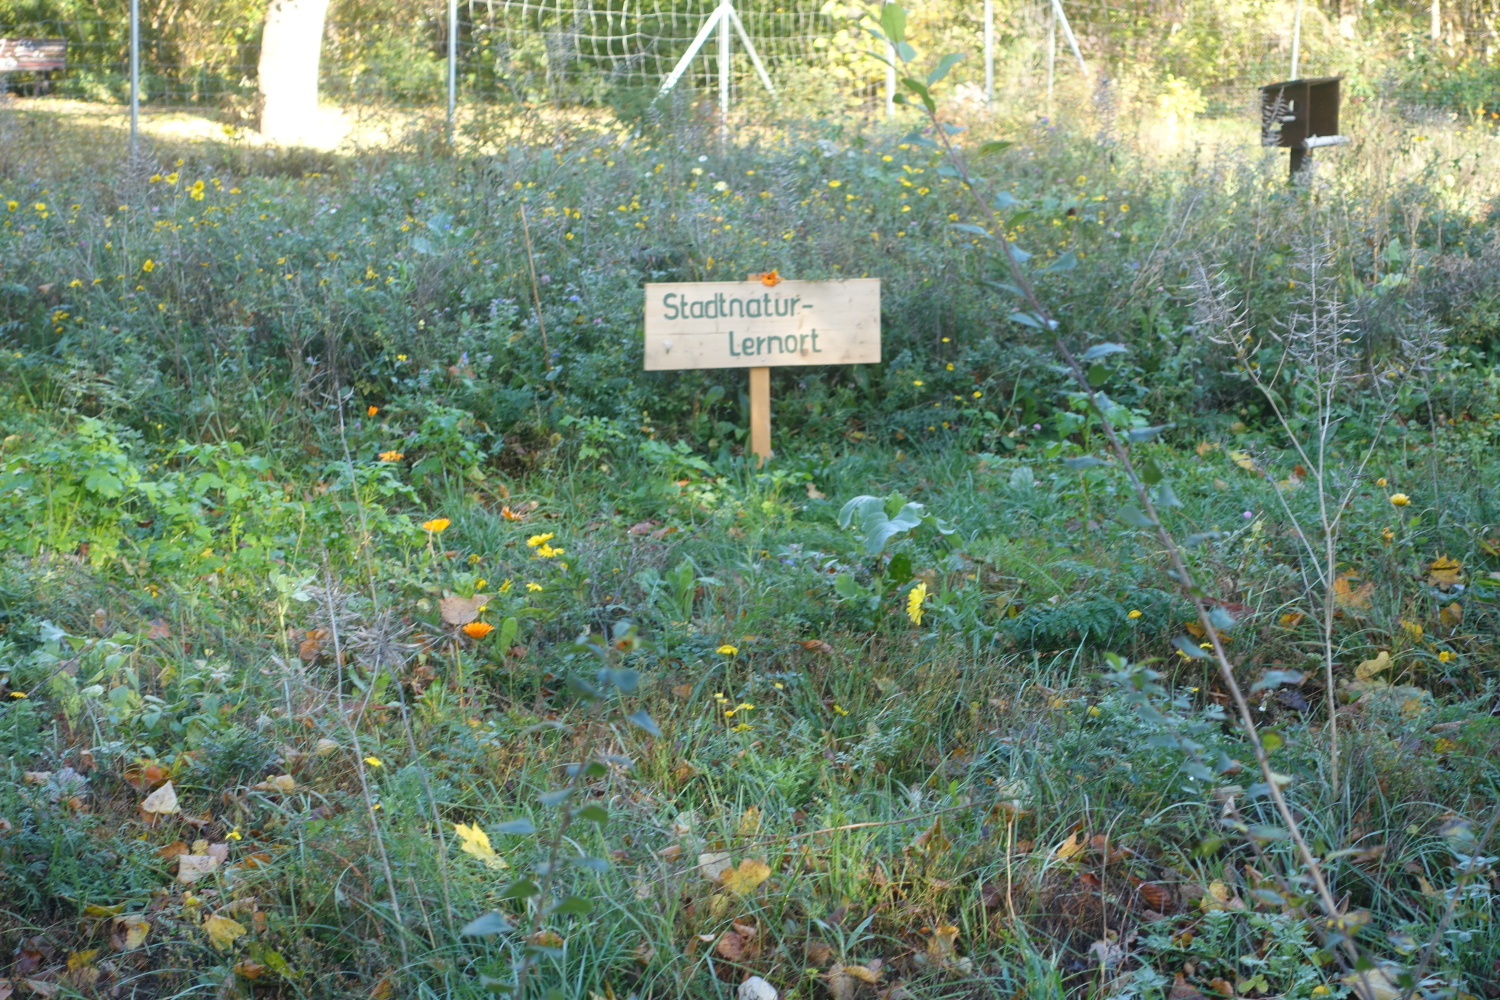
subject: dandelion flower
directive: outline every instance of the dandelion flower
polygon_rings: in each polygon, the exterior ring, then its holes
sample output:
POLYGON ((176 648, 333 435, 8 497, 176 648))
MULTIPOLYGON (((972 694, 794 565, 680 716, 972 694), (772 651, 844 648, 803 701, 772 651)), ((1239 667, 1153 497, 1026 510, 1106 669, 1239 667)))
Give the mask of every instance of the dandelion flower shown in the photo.
POLYGON ((371 767, 380 767, 384 765, 379 758, 372 756, 368 756, 364 758, 364 762, 371 767))
POLYGON ((835 713, 841 716, 846 716, 850 713, 840 705, 835 702, 833 709, 835 713))
POLYGON ((1447 663, 1453 660, 1455 656, 1452 652, 1444 650, 1438 654, 1438 660, 1443 663, 1447 663))
POLYGON ((721 655, 730 656, 736 655, 739 651, 737 647, 731 644, 724 644, 717 648, 716 652, 721 655))
POLYGON ((451 524, 451 520, 447 518, 437 518, 425 522, 420 526, 425 530, 431 533, 436 534, 440 533, 447 529, 451 524))
POLYGON ((554 537, 554 533, 547 533, 530 536, 527 540, 527 546, 533 548, 545 545, 548 541, 554 537))
POLYGON ((1403 507, 1409 505, 1410 499, 1405 493, 1395 493, 1390 496, 1389 500, 1391 504, 1397 507, 1403 507))
POLYGON ((1142 617, 1142 612, 1138 609, 1133 609, 1128 613, 1127 617, 1132 620, 1142 617))
POLYGON ((149 273, 153 272, 156 265, 154 260, 147 258, 140 267, 144 272, 149 273))
POLYGON ((465 634, 474 639, 482 639, 493 630, 494 626, 488 623, 475 621, 464 625, 461 629, 465 634))
POLYGON ((534 583, 527 583, 526 588, 528 592, 539 592, 544 589, 542 585, 532 582, 534 583))
POLYGON ((924 604, 927 597, 927 587, 925 582, 920 582, 912 588, 908 595, 906 611, 908 616, 913 623, 917 625, 921 624, 924 611, 924 604))

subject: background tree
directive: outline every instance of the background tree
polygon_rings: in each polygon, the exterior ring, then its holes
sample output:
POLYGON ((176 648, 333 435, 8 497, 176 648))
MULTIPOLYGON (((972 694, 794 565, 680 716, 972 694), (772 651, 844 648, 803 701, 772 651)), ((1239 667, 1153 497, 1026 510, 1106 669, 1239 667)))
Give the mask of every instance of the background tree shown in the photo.
POLYGON ((329 0, 271 0, 266 12, 258 67, 259 111, 259 130, 268 140, 285 143, 302 141, 315 130, 318 107, 321 52, 329 0))

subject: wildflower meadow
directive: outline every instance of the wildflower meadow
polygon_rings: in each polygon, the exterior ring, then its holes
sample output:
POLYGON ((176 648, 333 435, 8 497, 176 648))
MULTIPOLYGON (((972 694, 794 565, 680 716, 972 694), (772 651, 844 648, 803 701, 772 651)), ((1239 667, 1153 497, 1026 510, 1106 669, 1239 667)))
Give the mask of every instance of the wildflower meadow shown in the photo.
MULTIPOLYGON (((133 157, 119 128, 27 98, 0 107, 0 997, 596 998, 1034 998, 1469 1000, 1500 996, 1500 717, 1500 372, 1500 131, 1488 113, 1424 118, 1373 97, 1345 104, 1342 145, 1295 183, 1252 119, 1060 91, 1054 114, 965 103, 894 4, 868 26, 899 64, 905 103, 809 115, 798 105, 733 130, 688 101, 644 117, 540 109, 504 139, 449 143, 428 126, 364 149, 276 149, 231 130, 185 136, 148 128, 133 157), (879 279, 879 362, 769 369, 771 456, 754 454, 752 386, 740 368, 644 370, 645 286, 747 280, 771 316, 779 282, 879 279)), ((730 305, 684 292, 670 318, 699 319, 730 305)), ((736 356, 813 349, 728 341, 736 356)))

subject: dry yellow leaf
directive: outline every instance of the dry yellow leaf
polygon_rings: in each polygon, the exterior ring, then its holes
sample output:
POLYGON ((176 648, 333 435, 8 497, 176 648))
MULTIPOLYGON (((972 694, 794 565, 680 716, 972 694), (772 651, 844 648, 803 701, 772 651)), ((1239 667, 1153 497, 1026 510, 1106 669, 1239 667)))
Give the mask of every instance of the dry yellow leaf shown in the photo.
POLYGON ((487 833, 476 824, 471 825, 455 824, 454 830, 461 840, 461 849, 484 862, 491 869, 502 869, 510 867, 493 849, 487 833))
POLYGON ((1364 583, 1356 587, 1352 583, 1359 578, 1345 573, 1334 580, 1334 602, 1342 607, 1352 609, 1366 609, 1370 607, 1374 588, 1373 583, 1364 583))
POLYGON ((216 869, 222 862, 222 857, 206 854, 183 854, 178 857, 178 868, 177 877, 180 882, 186 885, 190 885, 198 881, 216 869))
POLYGON ((875 985, 879 982, 880 972, 861 965, 847 965, 842 967, 845 974, 869 985, 875 985))
POLYGON ((942 822, 939 816, 930 827, 922 833, 909 845, 908 850, 934 856, 946 853, 951 846, 951 841, 945 837, 942 831, 942 822))
POLYGON ((1440 622, 1446 627, 1455 627, 1463 623, 1463 607, 1457 602, 1453 602, 1440 610, 1440 622))
POLYGON ((712 852, 698 855, 698 865, 708 880, 719 883, 724 873, 733 868, 728 852, 712 852))
POLYGON ((151 923, 136 915, 130 915, 117 919, 115 929, 116 933, 111 938, 113 944, 119 951, 129 951, 139 947, 144 943, 151 929, 151 923))
POLYGON ((752 805, 746 809, 738 825, 737 836, 746 838, 755 836, 761 827, 762 817, 759 807, 752 805))
POLYGON ((140 804, 141 810, 147 813, 163 815, 178 813, 180 809, 177 795, 171 781, 168 781, 145 798, 140 804))
POLYGON ((89 904, 85 906, 84 912, 86 916, 99 917, 112 917, 122 912, 126 904, 122 903, 107 907, 97 904, 89 904))
POLYGON ((1428 568, 1428 584, 1446 589, 1463 582, 1462 563, 1446 555, 1442 555, 1433 561, 1428 568))
POLYGON ((480 610, 493 599, 492 595, 477 595, 470 598, 451 596, 442 598, 439 603, 440 614, 443 621, 451 625, 460 626, 475 621, 480 610))
POLYGON ((1377 675, 1389 669, 1391 665, 1391 658, 1388 651, 1381 651, 1375 658, 1361 662, 1356 669, 1356 679, 1360 681, 1370 681, 1377 675))
POLYGON ((283 774, 270 777, 252 787, 253 790, 274 792, 289 794, 295 791, 297 787, 295 779, 289 775, 283 774))
POLYGON ((1201 457, 1205 457, 1209 454, 1218 450, 1220 446, 1217 442, 1211 442, 1206 440, 1198 443, 1195 447, 1195 452, 1201 457))
POLYGON ((1247 452, 1241 451, 1231 451, 1227 453, 1237 466, 1247 471, 1257 474, 1260 470, 1258 465, 1255 461, 1247 452))
POLYGON ((763 862, 756 859, 747 858, 741 862, 738 868, 725 868, 720 875, 720 882, 733 892, 740 895, 749 895, 772 874, 771 869, 763 862))
POLYGON ((1086 842, 1080 832, 1074 832, 1071 836, 1055 847, 1052 853, 1052 861, 1067 861, 1080 853, 1086 848, 1086 842))
POLYGON ((203 922, 202 927, 215 948, 222 951, 232 946, 235 941, 246 933, 246 928, 235 920, 217 915, 211 915, 203 922))

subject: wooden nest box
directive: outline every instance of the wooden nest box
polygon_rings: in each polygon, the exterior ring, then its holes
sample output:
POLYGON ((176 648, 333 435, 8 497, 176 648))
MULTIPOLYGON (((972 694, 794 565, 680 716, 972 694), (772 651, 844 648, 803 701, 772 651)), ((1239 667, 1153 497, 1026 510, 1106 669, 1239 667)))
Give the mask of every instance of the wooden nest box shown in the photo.
POLYGON ((1339 135, 1339 121, 1341 77, 1321 77, 1279 82, 1261 87, 1261 140, 1263 146, 1291 148, 1290 174, 1293 178, 1310 164, 1312 149, 1349 143, 1349 137, 1339 135))

